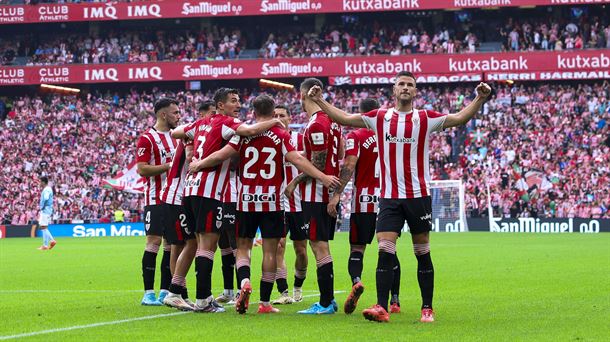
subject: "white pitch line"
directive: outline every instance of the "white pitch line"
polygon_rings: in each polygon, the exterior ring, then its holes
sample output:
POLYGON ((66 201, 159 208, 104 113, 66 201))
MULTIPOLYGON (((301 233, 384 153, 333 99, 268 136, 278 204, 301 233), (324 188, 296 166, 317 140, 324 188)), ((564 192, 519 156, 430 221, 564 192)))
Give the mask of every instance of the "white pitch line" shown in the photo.
MULTIPOLYGON (((119 324, 152 319, 160 318, 165 317, 176 316, 186 314, 191 312, 173 312, 173 313, 153 315, 127 319, 113 321, 94 323, 93 324, 81 325, 69 327, 52 329, 21 334, 13 335, 0 336, 0 340, 4 340, 28 337, 59 332, 69 331, 76 330, 92 328, 102 326, 119 324)), ((303 298, 306 298, 318 296, 318 294, 304 295, 303 298)), ((346 291, 335 291, 335 293, 343 293, 346 291)))

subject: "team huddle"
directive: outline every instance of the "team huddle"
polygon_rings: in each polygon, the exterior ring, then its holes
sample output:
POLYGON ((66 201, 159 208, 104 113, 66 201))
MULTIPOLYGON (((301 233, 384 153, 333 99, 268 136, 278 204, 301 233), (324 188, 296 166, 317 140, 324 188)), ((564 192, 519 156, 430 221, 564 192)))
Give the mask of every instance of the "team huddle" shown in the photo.
POLYGON ((303 134, 289 131, 291 112, 267 95, 259 95, 253 103, 256 124, 243 124, 237 117, 241 106, 238 91, 226 88, 217 89, 212 101, 201 104, 198 121, 178 127, 180 113, 177 101, 165 97, 155 103, 156 125, 139 137, 137 148, 137 173, 146 178, 145 209, 146 246, 142 260, 142 272, 145 291, 142 305, 167 305, 180 310, 213 313, 225 312, 224 305, 233 305, 238 313, 246 314, 254 285, 251 281, 251 251, 257 230, 261 232, 263 256, 258 314, 280 312, 275 306, 304 300, 302 288, 308 269, 307 241, 315 257, 319 300, 299 314, 333 314, 339 310, 334 295, 334 265, 328 242, 333 240, 340 196, 354 176, 349 235, 350 251, 348 268, 353 287, 343 306, 344 313, 352 314, 365 288, 361 280, 365 247, 377 236, 379 252, 376 272, 377 304, 363 311, 366 320, 389 322, 389 313, 400 313, 399 293, 401 268, 396 254, 396 241, 407 221, 418 263, 417 275, 422 297, 421 322, 434 322, 433 304, 434 270, 430 255, 429 234, 432 225, 428 145, 431 132, 464 124, 479 110, 491 91, 488 85, 481 83, 471 104, 456 114, 445 114, 412 108, 416 93, 415 77, 409 72, 400 72, 392 89, 396 100, 394 108, 381 109, 375 100, 367 99, 360 102, 360 114, 347 114, 326 101, 322 95, 323 83, 315 78, 306 79, 300 86, 301 104, 309 119, 303 134), (212 274, 214 255, 219 247, 221 251, 224 292, 215 298, 212 293, 212 274), (292 295, 288 292, 287 269, 284 259, 287 235, 291 239, 296 257, 292 295), (196 276, 196 301, 192 302, 187 291, 186 276, 194 260, 196 276), (162 241, 164 250, 161 265, 161 290, 157 299, 154 290, 156 260, 162 241), (341 126, 358 128, 343 137, 341 126), (276 300, 270 301, 275 283, 280 294, 276 300))

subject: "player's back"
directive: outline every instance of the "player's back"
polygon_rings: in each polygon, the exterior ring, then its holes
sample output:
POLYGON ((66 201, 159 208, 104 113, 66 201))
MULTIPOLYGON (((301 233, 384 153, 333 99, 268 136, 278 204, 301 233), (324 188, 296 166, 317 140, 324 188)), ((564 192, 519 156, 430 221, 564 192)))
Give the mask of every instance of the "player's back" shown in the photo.
MULTIPOLYGON (((314 152, 326 152, 326 163, 323 172, 328 175, 338 176, 339 172, 339 143, 341 139, 341 129, 340 125, 330 119, 326 113, 319 111, 312 115, 304 133, 303 143, 306 154, 306 158, 314 162, 312 158, 314 152)), ((312 179, 306 183, 304 191, 302 195, 303 201, 328 203, 330 198, 329 193, 329 189, 325 188, 319 181, 312 179)))
POLYGON ((353 135, 354 139, 353 143, 358 150, 358 161, 356 165, 354 186, 361 188, 379 188, 379 167, 377 141, 375 133, 371 130, 362 128, 351 132, 346 138, 346 154, 349 155, 350 145, 351 144, 350 139, 353 135))
POLYGON ((290 142, 290 136, 288 132, 276 126, 254 137, 242 138, 239 148, 240 158, 240 177, 238 211, 282 211, 281 200, 281 194, 284 177, 284 155, 294 150, 290 142))
POLYGON ((363 128, 350 132, 346 137, 346 157, 351 155, 358 157, 355 169, 354 184, 352 200, 352 212, 376 212, 379 193, 380 180, 379 178, 380 170, 376 135, 373 131, 363 128))
MULTIPOLYGON (((213 153, 219 150, 227 144, 229 140, 235 137, 235 129, 242 123, 239 120, 222 114, 213 114, 208 117, 203 118, 199 128, 194 136, 194 158, 200 160, 204 159, 213 153)), ((225 184, 228 179, 230 160, 227 160, 222 163, 214 167, 204 169, 194 174, 189 174, 185 190, 185 196, 199 196, 214 199, 221 201, 225 184)))

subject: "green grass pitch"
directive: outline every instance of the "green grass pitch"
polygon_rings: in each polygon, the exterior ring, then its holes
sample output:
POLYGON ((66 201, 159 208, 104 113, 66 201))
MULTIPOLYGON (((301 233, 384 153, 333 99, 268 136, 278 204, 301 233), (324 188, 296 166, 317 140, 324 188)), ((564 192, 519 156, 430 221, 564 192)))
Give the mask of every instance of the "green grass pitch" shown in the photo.
MULTIPOLYGON (((117 341, 132 340, 186 341, 295 340, 328 341, 421 340, 454 341, 458 340, 507 341, 543 340, 554 341, 610 341, 610 234, 580 235, 546 235, 474 233, 458 234, 441 233, 432 235, 431 242, 436 279, 434 304, 437 322, 430 324, 418 324, 420 299, 415 270, 416 263, 408 236, 399 240, 398 253, 402 264, 401 313, 392 316, 389 325, 364 321, 360 311, 375 302, 376 242, 366 252, 363 279, 366 289, 356 312, 350 316, 340 312, 331 316, 302 316, 295 313, 317 301, 315 268, 312 257, 304 290, 308 296, 302 303, 278 307, 283 311, 276 315, 257 315, 254 304, 247 315, 241 317, 231 308, 224 314, 179 313, 167 307, 144 307, 139 304, 142 295, 140 263, 144 242, 143 237, 109 238, 59 238, 57 247, 50 251, 38 251, 40 239, 0 239, 0 339, 30 333, 21 339, 52 341, 117 341)), ((347 270, 348 248, 347 234, 342 233, 330 244, 334 259, 335 286, 337 302, 341 308, 350 286, 347 270)), ((258 301, 261 247, 253 250, 253 301, 258 301)), ((213 279, 214 294, 221 292, 220 257, 217 253, 213 279)), ((187 280, 193 296, 196 286, 192 268, 187 280)), ((286 256, 290 266, 294 255, 290 245, 286 256)), ((294 273, 289 265, 289 284, 294 273)))

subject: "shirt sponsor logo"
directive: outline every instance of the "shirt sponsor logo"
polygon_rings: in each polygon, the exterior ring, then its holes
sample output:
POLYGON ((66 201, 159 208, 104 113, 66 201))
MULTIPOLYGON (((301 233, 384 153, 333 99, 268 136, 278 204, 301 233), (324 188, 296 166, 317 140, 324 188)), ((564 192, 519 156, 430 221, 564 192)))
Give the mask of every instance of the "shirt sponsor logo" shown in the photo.
POLYGON ((251 194, 246 193, 242 194, 242 202, 258 203, 271 202, 275 202, 276 200, 276 195, 275 193, 269 194, 251 194))
POLYGON ((386 133, 385 136, 385 141, 391 143, 403 143, 410 144, 415 142, 415 138, 399 137, 394 136, 388 133, 386 133))

